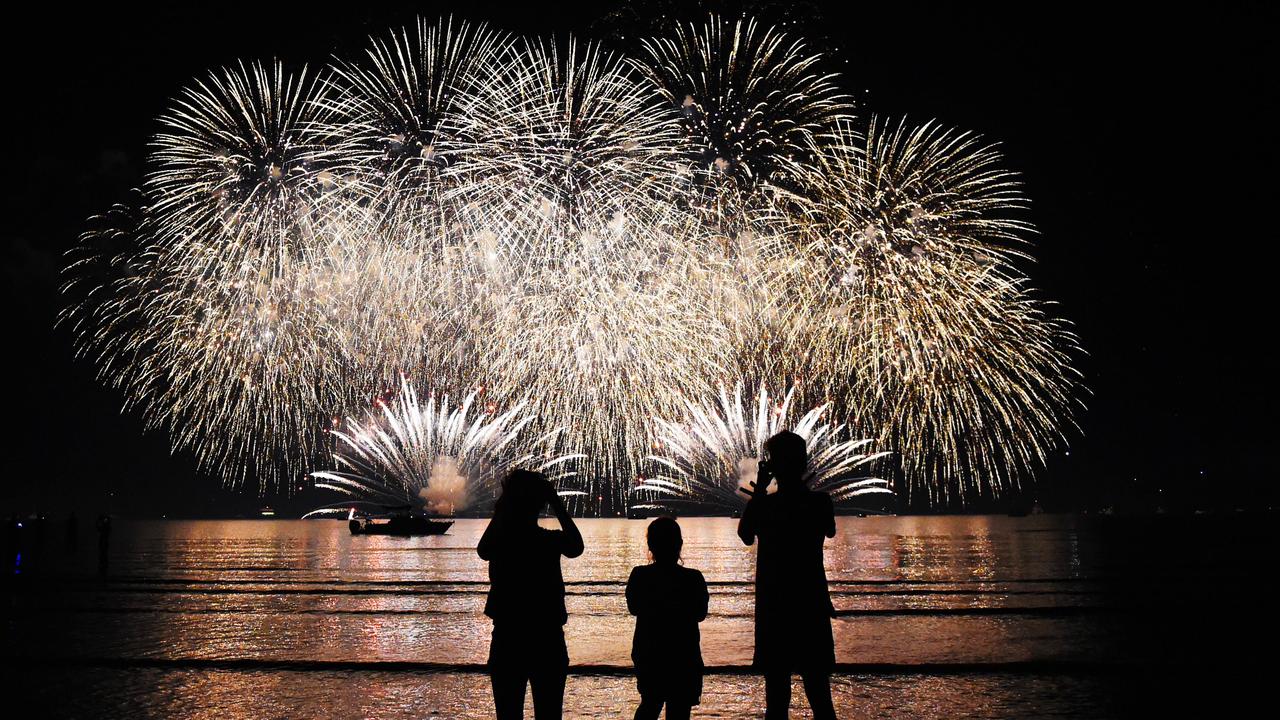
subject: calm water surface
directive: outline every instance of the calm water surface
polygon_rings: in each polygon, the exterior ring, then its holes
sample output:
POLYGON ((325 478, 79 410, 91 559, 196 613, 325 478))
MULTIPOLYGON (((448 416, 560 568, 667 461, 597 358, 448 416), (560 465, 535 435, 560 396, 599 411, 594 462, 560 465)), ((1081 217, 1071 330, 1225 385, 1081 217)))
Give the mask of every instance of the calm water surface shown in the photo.
MULTIPOLYGON (((106 574, 100 572, 92 529, 83 529, 78 552, 62 547, 51 526, 47 544, 7 576, 3 651, 10 693, 39 696, 51 717, 488 717, 490 697, 483 669, 490 625, 482 614, 487 568, 473 550, 486 521, 460 520, 446 536, 417 538, 352 537, 342 521, 122 521, 114 531, 106 574)), ((834 624, 839 672, 834 684, 842 717, 1134 717, 1168 694, 1175 679, 1223 662, 1243 627, 1271 633, 1270 612, 1239 604, 1261 562, 1274 565, 1274 541, 1264 527, 1224 518, 965 517, 839 518, 839 537, 827 543, 826 560, 837 617, 834 624)), ((566 631, 573 668, 565 702, 571 717, 621 717, 636 699, 629 669, 631 621, 622 591, 630 567, 646 562, 643 521, 582 520, 587 553, 564 564, 570 619, 566 631)), ((699 717, 757 717, 762 682, 745 671, 751 656, 753 551, 740 545, 731 518, 684 518, 686 564, 703 571, 711 587, 711 611, 703 627, 703 652, 710 671, 699 717)))

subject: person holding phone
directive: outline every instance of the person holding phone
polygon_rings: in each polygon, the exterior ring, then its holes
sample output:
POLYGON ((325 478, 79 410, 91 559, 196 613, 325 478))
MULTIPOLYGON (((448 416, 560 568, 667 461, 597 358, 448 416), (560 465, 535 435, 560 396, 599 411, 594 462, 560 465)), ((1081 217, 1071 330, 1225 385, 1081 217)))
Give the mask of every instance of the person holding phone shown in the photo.
POLYGON ((764 674, 766 686, 766 720, 788 717, 792 674, 800 673, 815 720, 835 720, 830 684, 830 676, 835 664, 831 619, 835 614, 830 598, 823 557, 824 539, 836 536, 833 502, 828 494, 810 490, 805 483, 808 463, 806 441, 799 435, 783 431, 765 441, 765 459, 759 465, 758 478, 739 523, 738 534, 747 546, 758 541, 755 598, 755 646, 752 664, 764 674), (766 491, 775 478, 779 489, 771 495, 766 491))
POLYGON ((559 558, 577 558, 584 551, 583 538, 551 483, 540 473, 516 469, 506 478, 492 518, 477 546, 478 555, 488 563, 491 585, 484 611, 494 622, 488 663, 497 719, 516 720, 523 718, 526 685, 531 689, 536 720, 556 720, 562 716, 564 687, 569 663, 563 629, 567 620, 565 589, 559 558), (538 524, 539 513, 549 505, 558 520, 560 530, 545 529, 538 524))

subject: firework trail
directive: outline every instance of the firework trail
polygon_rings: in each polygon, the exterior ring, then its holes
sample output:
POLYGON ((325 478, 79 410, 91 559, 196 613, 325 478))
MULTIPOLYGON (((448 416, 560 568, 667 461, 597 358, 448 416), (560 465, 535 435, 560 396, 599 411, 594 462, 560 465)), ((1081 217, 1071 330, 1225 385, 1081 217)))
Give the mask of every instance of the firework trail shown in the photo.
POLYGON ((80 236, 80 241, 68 254, 61 291, 67 301, 57 320, 72 331, 77 356, 89 358, 97 367, 98 379, 106 385, 125 391, 126 407, 137 407, 147 395, 147 388, 139 384, 150 348, 137 340, 146 333, 147 320, 143 313, 143 299, 154 282, 154 259, 144 252, 154 231, 154 223, 140 195, 127 204, 118 204, 105 214, 90 219, 90 228, 80 236))
POLYGON ((819 71, 824 59, 799 39, 745 17, 733 22, 711 15, 703 25, 677 26, 671 37, 650 39, 643 43, 645 58, 635 64, 671 107, 679 109, 685 152, 694 165, 691 192, 695 203, 718 223, 734 230, 742 215, 777 189, 790 189, 797 178, 807 173, 813 145, 839 121, 852 118, 851 98, 841 91, 834 76, 819 71))
POLYGON ((99 336, 124 369, 116 379, 151 426, 168 430, 176 449, 191 449, 202 469, 220 474, 236 484, 253 475, 266 484, 299 477, 329 442, 322 436, 323 420, 335 411, 358 406, 381 389, 397 368, 410 367, 423 355, 404 341, 414 337, 426 313, 418 313, 422 275, 404 270, 413 267, 413 257, 384 248, 372 253, 358 230, 353 243, 342 226, 327 226, 304 256, 273 262, 273 273, 229 281, 215 275, 192 280, 161 261, 163 250, 148 250, 141 258, 141 272, 119 287, 99 336))
POLYGON ((671 152, 679 139, 674 121, 653 100, 622 58, 571 40, 563 51, 552 45, 523 42, 464 110, 461 135, 471 139, 445 176, 464 178, 467 208, 475 208, 464 225, 475 229, 472 257, 483 296, 472 301, 488 322, 479 336, 481 373, 500 397, 528 392, 542 399, 548 422, 566 427, 571 445, 591 458, 600 474, 630 476, 646 442, 646 421, 656 410, 674 408, 680 391, 700 391, 728 357, 729 337, 718 323, 696 253, 698 231, 673 200, 678 167, 671 152), (700 341, 708 351, 694 355, 687 351, 690 341, 700 341))
MULTIPOLYGON (((288 75, 278 63, 270 68, 243 65, 216 73, 183 93, 166 116, 153 159, 158 169, 148 178, 147 197, 154 200, 133 230, 138 245, 126 262, 133 272, 102 287, 107 303, 88 297, 72 309, 84 348, 94 348, 101 367, 152 427, 169 431, 175 450, 192 450, 201 467, 236 484, 253 475, 265 487, 301 477, 324 448, 323 419, 358 404, 382 388, 398 369, 413 368, 423 356, 420 328, 433 316, 427 309, 431 289, 414 248, 385 233, 379 214, 353 200, 329 171, 320 169, 325 152, 314 134, 318 121, 317 83, 288 75)), ((94 237, 114 234, 108 227, 94 237)))
POLYGON ((332 140, 332 155, 338 175, 362 184, 362 192, 382 205, 389 222, 409 226, 414 240, 439 241, 456 214, 445 200, 444 168, 456 161, 465 141, 456 122, 471 95, 487 85, 498 56, 509 54, 510 39, 484 25, 442 19, 433 24, 421 18, 414 26, 373 38, 364 58, 357 62, 336 58, 329 82, 333 90, 324 100, 328 110, 324 135, 332 140))
MULTIPOLYGON (((491 507, 507 474, 516 467, 543 472, 562 484, 574 475, 573 463, 582 457, 556 453, 558 431, 526 439, 533 417, 524 401, 500 413, 493 405, 477 408, 478 392, 473 391, 455 406, 446 395, 430 394, 423 403, 409 382, 403 379, 399 393, 390 403, 379 400, 376 409, 368 412, 363 420, 347 419, 342 427, 331 432, 338 442, 332 458, 338 469, 313 472, 317 486, 355 498, 313 511, 307 515, 345 514, 353 507, 362 506, 371 509, 408 505, 448 516, 465 510, 491 507)), ((561 494, 582 494, 578 491, 561 489, 561 494)))
POLYGON ((1071 425, 1078 379, 1068 361, 1075 338, 1031 296, 1012 261, 1024 256, 1030 225, 1017 218, 1026 205, 1016 177, 1004 169, 997 151, 977 137, 928 124, 918 127, 873 121, 864 139, 846 125, 819 158, 801 230, 788 240, 799 244, 766 251, 804 257, 788 287, 803 288, 803 301, 792 305, 790 355, 800 360, 796 372, 817 381, 826 395, 837 398, 857 429, 875 434, 899 459, 909 489, 924 490, 932 500, 943 501, 975 492, 997 494, 1039 463, 1051 449, 1064 442, 1060 428, 1071 425), (873 418, 878 428, 859 425, 859 418, 873 418))
POLYGON ((570 445, 590 456, 601 474, 629 477, 648 443, 648 420, 655 410, 675 410, 681 388, 698 389, 727 367, 728 334, 694 304, 698 302, 684 283, 689 273, 642 271, 634 278, 617 277, 583 268, 532 279, 501 314, 506 325, 493 333, 482 351, 501 370, 494 387, 500 396, 525 391, 543 399, 545 415, 568 423, 570 445), (690 340, 708 341, 701 352, 690 353, 690 340))
POLYGON ((661 254, 680 251, 688 219, 676 205, 677 179, 681 170, 672 151, 678 140, 678 126, 634 75, 622 57, 570 38, 563 49, 551 43, 520 41, 500 61, 457 116, 458 159, 444 174, 459 183, 455 198, 463 202, 464 227, 495 236, 502 245, 503 261, 517 272, 569 267, 584 253, 625 262, 627 253, 661 254))
POLYGON ((743 383, 737 383, 732 397, 722 385, 715 401, 685 401, 685 412, 679 421, 656 419, 656 445, 663 454, 650 456, 655 471, 634 488, 635 495, 649 501, 636 507, 648 508, 716 508, 733 511, 743 508, 749 496, 741 490, 754 483, 766 440, 779 432, 787 429, 805 438, 810 458, 805 480, 810 488, 830 493, 835 502, 872 494, 892 495, 888 481, 860 474, 866 467, 888 453, 866 451, 872 440, 845 439, 845 425, 823 423, 830 406, 824 403, 796 417, 793 410, 794 388, 788 390, 778 402, 763 385, 744 404, 743 383))

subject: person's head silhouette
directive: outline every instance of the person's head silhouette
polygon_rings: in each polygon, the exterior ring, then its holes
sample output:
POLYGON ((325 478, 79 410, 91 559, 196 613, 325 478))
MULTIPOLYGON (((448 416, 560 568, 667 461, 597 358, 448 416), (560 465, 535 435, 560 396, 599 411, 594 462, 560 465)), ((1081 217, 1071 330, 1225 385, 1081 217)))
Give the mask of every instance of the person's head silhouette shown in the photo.
POLYGON ((554 492, 550 483, 542 473, 517 468, 511 472, 503 482, 503 491, 495 506, 495 512, 501 512, 518 521, 536 522, 537 517, 548 501, 550 493, 554 492))
POLYGON ((779 490, 803 487, 805 474, 807 467, 807 451, 806 442, 803 437, 789 431, 783 431, 771 437, 764 444, 768 455, 768 467, 770 472, 778 482, 779 490))
POLYGON ((652 521, 647 528, 647 542, 650 553, 656 563, 667 564, 676 563, 679 559, 683 543, 681 530, 675 519, 670 517, 661 517, 652 521))

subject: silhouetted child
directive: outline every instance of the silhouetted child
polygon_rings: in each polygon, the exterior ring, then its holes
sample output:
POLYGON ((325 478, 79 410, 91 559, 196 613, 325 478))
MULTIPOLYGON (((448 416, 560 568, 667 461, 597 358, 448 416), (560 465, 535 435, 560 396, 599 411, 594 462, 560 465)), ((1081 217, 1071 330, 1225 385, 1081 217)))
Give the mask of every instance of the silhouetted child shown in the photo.
POLYGON ((665 702, 667 720, 688 719, 692 707, 700 702, 703 670, 698 623, 706 618, 708 606, 708 590, 702 573, 678 564, 683 542, 680 527, 674 519, 665 516, 651 522, 647 531, 647 544, 654 562, 633 569, 626 588, 628 610, 637 617, 632 654, 641 701, 634 717, 638 720, 657 719, 665 702))

